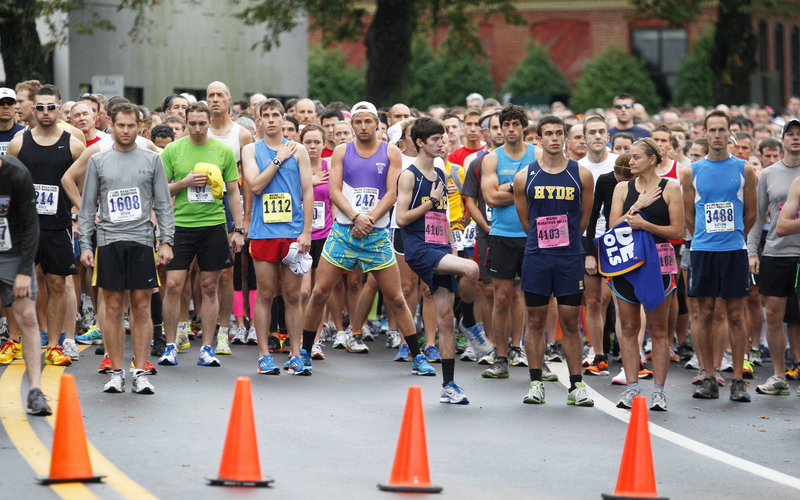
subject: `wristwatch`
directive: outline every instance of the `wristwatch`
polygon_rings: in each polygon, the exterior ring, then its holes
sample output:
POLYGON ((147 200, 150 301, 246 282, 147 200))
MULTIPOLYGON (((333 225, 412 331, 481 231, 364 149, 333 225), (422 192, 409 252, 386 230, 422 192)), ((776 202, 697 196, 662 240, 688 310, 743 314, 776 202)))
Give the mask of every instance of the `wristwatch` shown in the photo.
POLYGON ((282 162, 277 159, 277 157, 273 159, 272 162, 275 166, 280 167, 282 162))
POLYGON ((432 204, 434 209, 439 209, 441 205, 441 201, 442 200, 431 197, 429 198, 432 204))
POLYGON ((242 227, 238 228, 234 228, 233 231, 240 234, 244 235, 245 231, 246 230, 242 227))

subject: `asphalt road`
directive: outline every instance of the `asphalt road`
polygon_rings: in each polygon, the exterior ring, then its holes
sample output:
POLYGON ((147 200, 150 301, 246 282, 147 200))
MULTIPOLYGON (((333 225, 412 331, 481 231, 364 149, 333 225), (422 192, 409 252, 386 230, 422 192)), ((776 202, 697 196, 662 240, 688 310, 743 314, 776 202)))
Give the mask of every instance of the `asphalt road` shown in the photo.
MULTIPOLYGON (((37 485, 35 476, 47 473, 53 418, 22 417, 22 397, 26 391, 20 360, 0 370, 0 436, 1 498, 306 498, 335 499, 409 497, 377 490, 376 483, 388 481, 409 385, 422 387, 431 481, 444 488, 441 497, 464 499, 492 497, 512 498, 593 499, 614 491, 626 432, 626 412, 613 407, 622 388, 610 385, 611 377, 586 377, 598 403, 593 409, 566 406, 566 388, 559 382, 547 384, 547 404, 539 406, 521 404, 528 387, 528 370, 512 367, 510 380, 482 380, 477 364, 456 361, 456 379, 472 401, 469 406, 449 406, 438 403, 441 378, 411 376, 410 364, 391 362, 395 351, 385 348, 382 335, 367 356, 326 349, 327 360, 314 362, 312 377, 258 375, 255 371, 257 347, 234 346, 234 355, 221 357, 223 367, 209 368, 196 366, 198 344, 180 354, 178 367, 158 367, 159 373, 151 378, 156 395, 108 394, 101 392, 107 377, 95 371, 101 359, 90 347, 66 372, 75 375, 95 473, 108 474, 105 484, 52 487, 37 485), (211 487, 203 478, 217 476, 236 376, 251 377, 262 474, 276 480, 270 489, 211 487)), ((789 397, 758 396, 754 388, 772 372, 768 365, 759 368, 750 386, 752 404, 729 402, 727 386, 716 401, 692 400, 691 372, 673 363, 667 382, 669 412, 650 414, 653 456, 658 494, 675 499, 726 499, 752 495, 768 498, 797 498, 800 493, 800 415, 796 381, 789 397)), ((43 375, 43 388, 55 400, 61 368, 48 366, 43 375)), ((566 380, 565 363, 550 366, 566 380)), ((648 395, 652 381, 642 381, 642 390, 648 395)), ((619 366, 611 364, 612 376, 619 366)))

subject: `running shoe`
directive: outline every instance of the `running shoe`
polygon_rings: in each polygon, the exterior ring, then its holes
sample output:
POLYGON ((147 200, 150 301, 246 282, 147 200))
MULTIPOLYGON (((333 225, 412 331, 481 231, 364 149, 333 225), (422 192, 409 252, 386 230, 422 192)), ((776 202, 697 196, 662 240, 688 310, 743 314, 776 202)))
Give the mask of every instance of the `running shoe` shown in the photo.
POLYGON ((300 356, 303 361, 305 365, 305 366, 310 367, 312 366, 312 358, 311 356, 306 350, 301 348, 300 351, 300 356))
POLYGON ((646 368, 645 364, 640 364, 640 368, 638 376, 639 379, 652 379, 653 377, 653 372, 646 368))
POLYGON ((131 328, 130 323, 129 313, 123 313, 123 328, 126 333, 130 333, 131 328))
POLYGON ((257 345, 258 343, 257 335, 256 330, 254 326, 250 326, 247 333, 246 340, 246 344, 251 345, 257 345))
POLYGON ((484 378, 491 378, 495 379, 504 378, 509 378, 508 361, 503 361, 497 360, 488 368, 482 372, 481 376, 484 378))
MULTIPOLYGON (((157 368, 148 361, 146 361, 144 370, 143 370, 146 375, 157 375, 157 368)), ((135 361, 136 360, 132 359, 129 371, 133 376, 137 370, 135 367, 135 361)))
POLYGON ((27 398, 27 413, 38 416, 44 416, 51 415, 52 411, 42 392, 38 387, 33 389, 29 390, 27 398))
POLYGON ((347 349, 347 346, 350 335, 349 334, 350 330, 348 329, 344 331, 339 331, 336 333, 334 341, 332 347, 334 349, 347 349))
POLYGON ((442 387, 440 402, 450 404, 458 404, 465 405, 470 403, 464 392, 454 381, 451 381, 442 387))
POLYGON ((549 382, 554 382, 558 381, 558 375, 550 371, 550 369, 545 362, 542 369, 542 381, 549 382))
POLYGON ((593 361, 589 366, 584 368, 584 374, 588 375, 601 376, 605 376, 609 375, 608 364, 605 360, 601 355, 596 355, 593 361))
POLYGON ((325 358, 322 348, 323 346, 322 342, 315 342, 312 347, 311 351, 311 355, 312 359, 317 360, 324 360, 325 358))
POLYGON ((627 386, 627 381, 624 368, 621 368, 619 373, 614 377, 612 379, 611 384, 614 385, 620 385, 627 386))
POLYGON ((477 361, 477 357, 471 344, 468 344, 465 350, 460 357, 461 361, 473 362, 477 361))
POLYGON ((40 329, 40 337, 41 345, 42 349, 46 349, 48 346, 49 337, 47 333, 48 332, 41 331, 40 329))
POLYGON ((762 361, 761 352, 759 348, 754 346, 749 351, 748 355, 748 359, 753 365, 758 366, 762 366, 762 361))
POLYGON ((190 348, 191 346, 189 338, 187 332, 183 331, 179 329, 176 336, 176 345, 178 351, 182 351, 190 348))
POLYGON ((586 351, 584 356, 583 358, 582 365, 583 367, 587 367, 591 365, 591 364, 595 358, 595 352, 593 346, 589 346, 588 350, 586 351))
POLYGON ((387 333, 386 347, 389 348, 395 349, 399 348, 403 341, 401 336, 399 332, 395 330, 389 330, 387 333))
POLYGON ((135 373, 133 377, 133 381, 131 391, 137 394, 154 394, 154 388, 152 384, 148 380, 146 372, 144 370, 140 370, 135 373))
POLYGON ((160 332, 159 334, 154 334, 154 337, 151 343, 151 347, 150 356, 158 357, 163 353, 166 347, 166 341, 160 332))
POLYGON ((394 361, 399 362, 407 362, 411 361, 411 357, 409 347, 408 345, 404 343, 400 347, 397 354, 394 358, 394 361))
POLYGON ((277 353, 281 352, 281 346, 280 342, 279 337, 273 335, 269 335, 268 340, 268 351, 271 353, 277 353))
POLYGON ((660 390, 652 392, 650 399, 650 403, 649 408, 652 411, 667 411, 667 398, 665 392, 660 390))
POLYGON ((792 380, 800 380, 800 363, 792 363, 789 368, 785 371, 785 375, 787 379, 792 380))
POLYGON ((590 407, 594 406, 594 402, 590 397, 588 388, 583 381, 575 383, 576 387, 568 395, 567 404, 569 405, 585 407, 590 407))
POLYGON ((113 370, 113 366, 110 360, 110 357, 106 354, 103 358, 98 368, 98 373, 105 374, 109 373, 113 370))
POLYGON ((754 371, 755 371, 753 363, 746 359, 743 362, 743 379, 754 379, 754 371))
POLYGON ((730 400, 738 402, 751 402, 751 398, 747 390, 746 382, 742 379, 732 379, 731 384, 730 391, 730 400))
POLYGON ((688 343, 684 342, 679 344, 676 349, 676 353, 681 361, 687 361, 692 357, 694 353, 692 347, 688 343))
POLYGON ((436 376, 436 371, 430 364, 425 357, 425 355, 420 353, 413 359, 412 366, 412 374, 422 376, 436 376))
POLYGON ((493 351, 483 356, 478 359, 477 364, 486 366, 491 365, 495 363, 497 359, 496 353, 497 352, 493 351))
POLYGON ((227 332, 224 333, 220 332, 217 335, 216 353, 222 355, 231 355, 232 353, 229 343, 228 338, 227 332))
POLYGON ((719 387, 714 377, 705 376, 700 384, 693 393, 692 397, 698 399, 719 399, 719 387))
POLYGON ((426 346, 423 352, 430 363, 442 363, 442 358, 437 347, 433 345, 428 345, 430 346, 426 346))
POLYGON ((617 408, 626 409, 631 409, 633 404, 634 399, 639 393, 638 387, 628 386, 621 394, 616 405, 617 408))
POLYGON ((733 367, 731 354, 726 351, 723 355, 722 361, 720 367, 721 371, 730 373, 733 372, 733 367))
POLYGON ((645 341, 644 344, 644 352, 649 355, 652 351, 652 339, 648 337, 645 341))
POLYGON ((320 340, 323 342, 332 342, 334 339, 337 330, 335 324, 329 322, 324 324, 321 333, 320 340))
POLYGON ((705 373, 703 369, 698 369, 692 381, 692 385, 700 385, 705 377, 705 373))
POLYGON ((71 339, 66 339, 61 343, 61 348, 63 352, 66 356, 69 356, 72 361, 77 361, 79 358, 79 352, 75 340, 71 339))
POLYGON ((247 328, 243 327, 237 327, 235 331, 234 335, 230 343, 237 345, 241 345, 246 343, 247 332, 247 328))
POLYGON ((120 393, 124 392, 124 388, 125 380, 124 373, 122 369, 115 369, 110 372, 110 377, 108 382, 104 386, 103 391, 109 393, 120 393))
POLYGON ((771 356, 768 347, 765 345, 759 345, 759 349, 761 356, 761 358, 762 362, 771 361, 771 356))
POLYGON ((71 365, 72 361, 70 357, 64 354, 61 348, 54 346, 47 349, 46 354, 45 361, 45 365, 66 366, 71 365))
POLYGON ((531 381, 529 391, 523 399, 523 403, 528 404, 545 404, 545 388, 543 382, 538 380, 536 381, 531 381))
POLYGON ((490 353, 494 350, 494 346, 490 340, 486 337, 485 333, 480 328, 477 323, 468 328, 463 325, 463 319, 458 322, 458 329, 468 340, 477 354, 481 356, 484 356, 490 353))
POLYGON ((279 352, 284 353, 291 353, 291 344, 290 339, 286 333, 278 333, 278 339, 280 342, 280 348, 279 352))
POLYGON ((719 369, 715 369, 714 372, 714 377, 717 382, 718 386, 723 387, 725 386, 725 380, 721 373, 719 369))
POLYGON ((158 364, 161 365, 178 365, 177 354, 177 349, 175 343, 168 343, 163 353, 159 359, 158 364))
POLYGON ((462 354, 466 349, 468 345, 468 341, 464 336, 457 332, 455 334, 456 341, 456 345, 455 354, 462 354))
POLYGON ((220 366, 220 362, 216 355, 214 349, 210 345, 206 345, 201 348, 199 358, 197 364, 201 366, 218 367, 220 366))
POLYGON ((346 349, 348 352, 355 353, 367 354, 369 352, 369 348, 364 344, 362 334, 358 334, 354 335, 350 335, 348 341, 346 345, 346 349))
POLYGON ((274 362, 273 356, 271 354, 267 354, 260 357, 258 361, 258 374, 280 375, 280 369, 274 362))
POLYGON ((373 342, 377 333, 373 330, 372 322, 368 321, 363 325, 361 332, 362 340, 367 341, 373 342))
POLYGON ((764 384, 758 385, 756 388, 756 392, 760 394, 787 396, 790 394, 788 383, 776 375, 771 375, 764 384))
POLYGON ((0 350, 0 364, 7 365, 15 360, 23 357, 22 346, 20 342, 19 342, 10 339, 1 345, 0 350))
POLYGON ((696 353, 693 353, 691 358, 690 359, 690 360, 685 363, 684 368, 690 370, 697 370, 701 369, 696 353))
POLYGON ((96 316, 93 310, 89 310, 84 312, 81 322, 81 326, 82 330, 87 331, 94 327, 96 323, 96 316))
POLYGON ((75 340, 77 343, 87 345, 102 344, 102 335, 100 329, 96 325, 92 325, 84 334, 75 336, 75 340))
POLYGON ((676 351, 674 346, 670 344, 670 351, 669 349, 670 357, 670 362, 677 363, 680 361, 680 358, 676 351))
POLYGON ((289 361, 289 365, 288 370, 290 374, 296 375, 307 376, 311 376, 312 370, 310 366, 305 365, 304 360, 299 356, 297 355, 292 357, 289 361))
POLYGON ((545 355, 545 361, 551 363, 562 362, 564 358, 563 351, 561 344, 558 342, 547 344, 545 355))
POLYGON ((528 367, 528 362, 527 357, 525 351, 520 347, 512 346, 509 351, 509 362, 511 366, 520 367, 528 367))

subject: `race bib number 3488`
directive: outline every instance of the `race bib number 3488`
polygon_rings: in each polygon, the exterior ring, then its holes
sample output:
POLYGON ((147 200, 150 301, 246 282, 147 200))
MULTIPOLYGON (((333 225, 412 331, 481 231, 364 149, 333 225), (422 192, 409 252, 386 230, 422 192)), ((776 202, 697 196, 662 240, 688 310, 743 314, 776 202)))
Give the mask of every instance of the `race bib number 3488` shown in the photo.
POLYGON ((705 218, 706 232, 710 233, 721 232, 728 232, 734 230, 734 210, 732 202, 718 202, 714 203, 705 203, 705 218))

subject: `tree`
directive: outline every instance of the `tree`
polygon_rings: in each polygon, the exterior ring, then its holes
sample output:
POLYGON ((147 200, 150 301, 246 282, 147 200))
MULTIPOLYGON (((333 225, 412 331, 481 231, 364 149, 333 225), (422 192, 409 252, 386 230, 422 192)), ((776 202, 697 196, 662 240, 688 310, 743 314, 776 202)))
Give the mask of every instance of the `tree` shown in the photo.
POLYGON ((502 92, 514 95, 543 95, 564 94, 568 92, 569 85, 566 77, 552 61, 549 51, 536 41, 531 41, 527 44, 525 57, 511 74, 503 85, 502 92))
POLYGON ((611 105, 614 96, 623 92, 633 95, 636 101, 649 109, 657 109, 659 102, 655 85, 649 76, 642 61, 630 55, 622 49, 617 47, 611 47, 601 53, 585 67, 581 75, 578 79, 570 100, 570 108, 576 113, 582 113, 588 109, 598 107, 605 108, 611 105))
POLYGON ((714 75, 711 65, 711 55, 714 42, 714 35, 713 30, 709 30, 698 37, 688 55, 681 63, 677 71, 678 75, 673 103, 677 105, 687 104, 695 106, 697 105, 710 106, 714 104, 714 75))
POLYGON ((401 100, 408 76, 413 35, 419 30, 435 32, 442 27, 450 28, 444 46, 462 56, 466 53, 481 53, 480 39, 477 34, 477 23, 472 14, 473 9, 479 8, 486 13, 502 13, 508 23, 518 24, 525 23, 517 14, 510 0, 375 0, 375 9, 369 25, 365 26, 368 19, 365 2, 354 0, 246 0, 249 4, 235 15, 249 25, 266 24, 265 34, 259 46, 266 50, 277 44, 279 35, 295 27, 304 14, 312 18, 311 28, 321 30, 324 46, 337 41, 358 40, 365 34, 367 66, 366 97, 380 106, 401 100))
POLYGON ((326 104, 335 101, 342 101, 352 105, 363 97, 365 85, 365 75, 363 70, 347 64, 345 54, 340 50, 328 49, 317 47, 309 50, 308 75, 308 94, 326 104))

